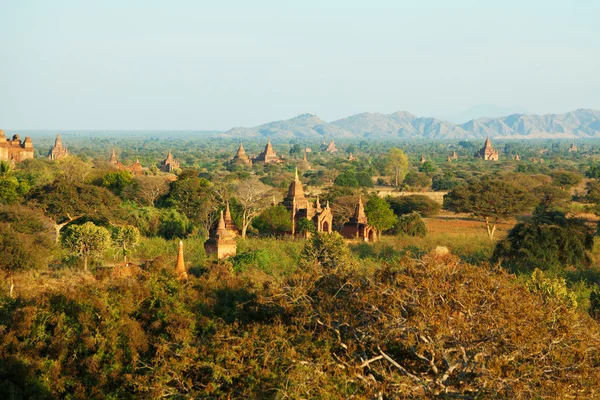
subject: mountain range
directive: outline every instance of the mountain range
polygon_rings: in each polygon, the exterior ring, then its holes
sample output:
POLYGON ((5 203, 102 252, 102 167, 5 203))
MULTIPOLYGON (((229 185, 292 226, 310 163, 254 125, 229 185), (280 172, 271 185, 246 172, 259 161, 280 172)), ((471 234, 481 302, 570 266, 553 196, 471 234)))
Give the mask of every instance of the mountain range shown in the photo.
POLYGON ((231 138, 266 137, 277 139, 305 138, 312 139, 351 138, 404 139, 413 138, 436 139, 475 139, 488 137, 505 139, 550 138, 581 138, 600 137, 600 111, 589 109, 580 109, 564 114, 548 114, 544 115, 528 114, 514 114, 497 118, 482 118, 474 119, 462 124, 458 124, 430 117, 418 117, 408 112, 400 111, 391 114, 371 113, 362 113, 328 123, 312 113, 306 113, 290 119, 271 122, 252 128, 236 127, 218 135, 231 138))

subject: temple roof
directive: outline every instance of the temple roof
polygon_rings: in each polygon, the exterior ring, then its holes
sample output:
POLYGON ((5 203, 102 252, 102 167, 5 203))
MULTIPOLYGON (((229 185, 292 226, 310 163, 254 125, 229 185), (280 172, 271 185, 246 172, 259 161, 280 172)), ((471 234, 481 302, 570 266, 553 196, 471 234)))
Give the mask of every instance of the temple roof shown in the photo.
POLYGON ((350 220, 350 222, 355 223, 367 224, 368 222, 367 216, 366 216, 363 204, 361 195, 359 195, 358 203, 355 210, 353 217, 350 220))
POLYGON ((62 147, 62 140, 60 134, 61 133, 58 133, 55 140, 55 145, 53 146, 58 147, 62 147))

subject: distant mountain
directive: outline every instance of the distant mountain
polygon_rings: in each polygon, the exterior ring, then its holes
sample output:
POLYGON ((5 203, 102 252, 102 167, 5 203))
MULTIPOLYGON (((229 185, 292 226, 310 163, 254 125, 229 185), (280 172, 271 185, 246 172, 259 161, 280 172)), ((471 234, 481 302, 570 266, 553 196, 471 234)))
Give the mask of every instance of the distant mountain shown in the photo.
POLYGON ((503 107, 492 105, 482 104, 484 105, 478 105, 468 109, 452 115, 441 117, 438 118, 449 121, 454 123, 461 124, 474 119, 489 118, 496 118, 508 115, 517 114, 525 114, 528 112, 524 108, 519 106, 503 107))
POLYGON ((410 113, 401 111, 392 114, 362 113, 328 123, 312 113, 305 114, 286 120, 272 122, 251 128, 237 127, 218 135, 224 137, 248 137, 295 138, 323 138, 324 140, 332 138, 382 138, 386 139, 399 138, 452 139, 484 138, 488 136, 496 138, 561 138, 600 137, 600 111, 588 109, 579 109, 568 113, 540 115, 530 114, 514 114, 497 118, 482 118, 471 120, 460 125, 434 118, 418 117, 410 113))

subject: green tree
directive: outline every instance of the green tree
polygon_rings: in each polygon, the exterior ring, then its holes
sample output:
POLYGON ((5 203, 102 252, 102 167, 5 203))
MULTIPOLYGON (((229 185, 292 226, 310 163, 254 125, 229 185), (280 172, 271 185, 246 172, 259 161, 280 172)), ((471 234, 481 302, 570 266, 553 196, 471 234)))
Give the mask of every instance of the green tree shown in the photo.
POLYGON ((498 222, 515 216, 519 213, 528 209, 534 204, 534 200, 530 193, 503 180, 497 179, 485 179, 472 182, 466 186, 459 187, 444 195, 444 209, 458 213, 469 213, 476 217, 482 218, 485 224, 489 238, 493 239, 496 228, 498 222))
POLYGON ((54 221, 55 237, 56 244, 60 238, 60 230, 69 223, 86 216, 91 218, 110 219, 114 216, 119 207, 120 201, 115 195, 105 188, 79 183, 74 183, 70 181, 62 179, 58 179, 51 184, 45 185, 34 190, 28 194, 27 198, 31 204, 43 210, 46 215, 54 221))
POLYGON ((128 171, 116 171, 107 173, 102 179, 102 186, 112 191, 115 195, 122 196, 123 192, 128 186, 133 184, 133 178, 132 174, 128 171))
POLYGON ((73 225, 68 228, 62 238, 63 245, 71 251, 75 255, 82 258, 84 262, 84 270, 87 271, 88 263, 88 259, 97 257, 111 245, 111 236, 108 230, 104 227, 98 226, 91 222, 87 222, 81 225, 73 225))
POLYGON ((354 188, 358 187, 358 181, 357 181, 355 172, 353 170, 349 170, 342 173, 338 175, 334 181, 335 186, 346 187, 350 187, 354 188))
POLYGON ((394 228, 394 233, 406 235, 411 236, 425 237, 427 233, 427 228, 424 222, 418 212, 411 212, 413 213, 406 214, 399 217, 396 224, 394 228))
POLYGON ((580 268, 584 268, 590 265, 590 259, 588 253, 593 247, 593 232, 582 220, 571 218, 566 218, 565 214, 557 211, 549 211, 534 215, 530 220, 516 224, 509 233, 507 238, 497 244, 494 253, 494 259, 505 263, 516 270, 529 272, 536 268, 543 270, 552 269, 562 269, 567 266, 572 266, 580 268))
POLYGON ((292 231, 291 214, 283 205, 276 205, 266 209, 258 216, 253 220, 252 224, 259 232, 277 235, 281 235, 292 231))
POLYGON ((303 234, 306 238, 308 238, 310 234, 314 233, 316 229, 314 223, 310 220, 304 217, 298 221, 298 226, 297 224, 296 230, 299 234, 303 234))
POLYGON ((365 206, 365 212, 368 219, 369 225, 376 229, 379 238, 381 236, 381 232, 389 229, 393 227, 397 219, 389 204, 383 199, 375 195, 369 199, 365 206))
POLYGON ((396 215, 399 216, 416 212, 423 216, 428 217, 437 215, 440 212, 441 206, 438 202, 424 195, 418 195, 414 195, 395 197, 388 196, 386 200, 396 215))
POLYGON ((138 245, 140 240, 140 234, 139 229, 131 225, 124 225, 116 228, 113 234, 113 239, 117 245, 121 246, 125 264, 127 261, 127 256, 130 250, 134 247, 138 245))
POLYGON ((385 170, 392 178, 395 186, 399 187, 406 174, 408 170, 408 158, 402 150, 398 148, 391 148, 386 157, 385 164, 385 170))
POLYGON ((552 179, 553 183, 563 189, 567 189, 575 185, 579 184, 582 180, 582 176, 578 172, 565 170, 558 170, 552 173, 552 179))
POLYGON ((199 177, 197 170, 185 170, 179 175, 177 180, 171 183, 166 205, 175 207, 178 211, 186 216, 188 220, 195 224, 200 225, 207 231, 212 224, 214 216, 218 206, 214 196, 211 182, 206 179, 199 177))
POLYGON ((419 172, 426 173, 430 173, 435 172, 437 168, 435 166, 431 161, 425 161, 424 163, 420 165, 419 170, 419 172))
POLYGON ((300 264, 303 265, 317 264, 323 268, 330 270, 341 268, 350 268, 356 264, 351 254, 349 249, 344 242, 343 237, 336 231, 331 234, 323 233, 315 233, 310 240, 307 241, 300 257, 300 264))

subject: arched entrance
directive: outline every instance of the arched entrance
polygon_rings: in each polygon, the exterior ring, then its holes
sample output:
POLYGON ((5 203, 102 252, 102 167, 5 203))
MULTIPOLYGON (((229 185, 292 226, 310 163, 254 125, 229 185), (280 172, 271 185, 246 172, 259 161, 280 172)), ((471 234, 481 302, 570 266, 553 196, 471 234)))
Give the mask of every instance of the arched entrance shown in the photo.
POLYGON ((326 221, 324 221, 322 225, 322 231, 327 233, 331 232, 330 231, 329 223, 326 221))

